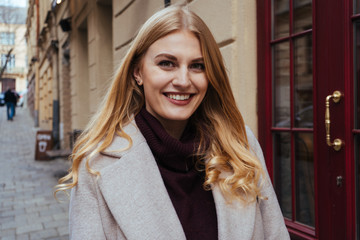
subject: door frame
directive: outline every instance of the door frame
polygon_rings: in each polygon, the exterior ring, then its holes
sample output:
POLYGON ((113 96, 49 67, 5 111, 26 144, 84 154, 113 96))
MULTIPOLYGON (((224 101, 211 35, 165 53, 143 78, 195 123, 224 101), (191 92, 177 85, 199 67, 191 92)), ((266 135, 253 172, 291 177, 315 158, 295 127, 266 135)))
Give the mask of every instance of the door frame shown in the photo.
MULTIPOLYGON (((352 130, 354 125, 354 121, 353 64, 353 41, 352 0, 337 1, 319 0, 313 0, 313 57, 314 121, 314 138, 314 180, 315 202, 315 231, 307 227, 290 221, 285 221, 292 237, 302 239, 336 239, 336 234, 331 229, 340 227, 346 229, 346 239, 355 239, 356 235, 355 194, 354 153, 354 142, 352 130), (341 90, 345 96, 342 100, 342 105, 335 106, 331 104, 333 126, 331 130, 332 138, 339 137, 345 141, 346 146, 339 155, 325 144, 324 116, 325 112, 325 98, 335 90, 341 90), (332 210, 332 205, 344 204, 345 221, 340 221, 340 226, 333 222, 342 214, 332 210), (335 175, 344 175, 343 191, 338 192, 332 181, 335 175), (332 53, 335 58, 327 59, 329 49, 337 44, 343 45, 342 49, 336 48, 332 53), (333 80, 328 84, 328 78, 340 75, 337 81, 333 80), (336 36, 331 35, 334 30, 341 32, 336 36), (324 160, 324 154, 329 158, 335 159, 324 160), (335 66, 329 70, 329 64, 335 66), (332 199, 328 201, 328 193, 332 199), (342 117, 338 117, 339 110, 342 117), (332 171, 332 174, 327 174, 332 171)), ((264 151, 269 174, 272 180, 274 176, 272 148, 272 82, 271 23, 271 0, 257 0, 257 56, 258 90, 257 94, 258 106, 258 123, 259 141, 264 151)))

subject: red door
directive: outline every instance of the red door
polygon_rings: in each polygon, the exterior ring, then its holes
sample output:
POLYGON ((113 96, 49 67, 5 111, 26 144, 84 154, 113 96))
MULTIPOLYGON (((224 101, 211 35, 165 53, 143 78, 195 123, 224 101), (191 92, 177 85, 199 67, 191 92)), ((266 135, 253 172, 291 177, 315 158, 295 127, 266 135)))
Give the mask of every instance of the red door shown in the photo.
POLYGON ((359 54, 360 44, 360 0, 293 0, 257 0, 258 16, 258 66, 259 86, 258 90, 259 102, 259 111, 259 119, 267 119, 267 121, 259 121, 259 138, 265 153, 269 170, 288 229, 293 239, 359 239, 359 171, 358 138, 360 123, 357 119, 360 112, 360 102, 357 96, 360 83, 360 58, 359 54))

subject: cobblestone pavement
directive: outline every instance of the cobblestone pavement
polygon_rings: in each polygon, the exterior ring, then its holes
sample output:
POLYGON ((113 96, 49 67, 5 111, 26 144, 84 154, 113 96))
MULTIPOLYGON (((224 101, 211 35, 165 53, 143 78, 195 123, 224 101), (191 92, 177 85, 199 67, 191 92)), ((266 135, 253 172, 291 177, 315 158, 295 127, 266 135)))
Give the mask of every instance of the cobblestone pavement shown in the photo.
POLYGON ((12 239, 16 240, 21 239, 45 239, 49 240, 62 239, 68 239, 68 200, 63 197, 64 201, 60 203, 55 200, 53 196, 53 187, 57 184, 57 179, 55 176, 69 167, 68 162, 63 159, 57 159, 50 161, 34 161, 36 129, 32 118, 30 117, 29 110, 25 108, 17 108, 14 121, 7 121, 6 114, 6 107, 0 107, 0 239, 5 240, 12 239))

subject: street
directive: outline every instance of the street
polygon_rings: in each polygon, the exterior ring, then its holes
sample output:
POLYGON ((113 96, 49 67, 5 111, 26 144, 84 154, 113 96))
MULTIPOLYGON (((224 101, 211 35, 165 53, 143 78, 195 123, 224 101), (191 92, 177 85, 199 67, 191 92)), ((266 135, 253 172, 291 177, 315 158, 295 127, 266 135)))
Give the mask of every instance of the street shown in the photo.
POLYGON ((67 197, 63 194, 58 195, 63 201, 60 203, 53 198, 53 188, 57 183, 57 179, 56 175, 68 169, 69 165, 68 161, 60 158, 49 161, 34 161, 35 149, 35 139, 37 130, 34 126, 34 122, 27 108, 16 107, 16 115, 13 121, 7 121, 6 112, 6 106, 0 107, 0 219, 0 240, 37 239, 57 240, 68 239, 68 202, 67 197))

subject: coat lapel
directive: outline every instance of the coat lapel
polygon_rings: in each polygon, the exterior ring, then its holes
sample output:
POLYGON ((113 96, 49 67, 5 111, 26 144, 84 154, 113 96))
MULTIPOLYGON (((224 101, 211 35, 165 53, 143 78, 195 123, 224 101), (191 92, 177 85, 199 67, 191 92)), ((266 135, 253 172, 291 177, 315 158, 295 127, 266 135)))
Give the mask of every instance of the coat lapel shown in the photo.
POLYGON ((231 203, 227 203, 222 194, 219 187, 215 186, 213 190, 213 194, 215 202, 217 214, 218 224, 218 240, 226 240, 241 239, 243 240, 252 239, 254 229, 254 225, 256 213, 256 203, 252 203, 246 206, 235 200, 231 203))
POLYGON ((99 188, 113 216, 128 239, 186 239, 182 227, 162 179, 154 158, 144 138, 137 129, 137 134, 132 133, 133 147, 128 151, 117 153, 113 152, 117 149, 122 149, 127 146, 119 142, 124 141, 118 138, 114 139, 113 143, 104 154, 115 156, 121 158, 116 163, 102 170, 99 180, 99 188))
MULTIPOLYGON (((113 142, 103 154, 108 156, 121 158, 113 164, 101 170, 101 176, 98 181, 100 190, 110 210, 121 229, 128 239, 162 239, 166 240, 171 239, 177 240, 186 239, 183 229, 171 201, 164 184, 155 160, 148 145, 140 132, 135 125, 128 125, 124 130, 132 137, 133 143, 132 148, 126 151, 119 152, 118 150, 126 148, 128 142, 122 138, 116 137, 113 142)), ((255 225, 256 209, 256 202, 245 206, 238 202, 234 201, 230 204, 226 202, 219 188, 216 185, 213 190, 213 194, 217 212, 218 230, 218 240, 248 239, 252 239, 255 225)))

